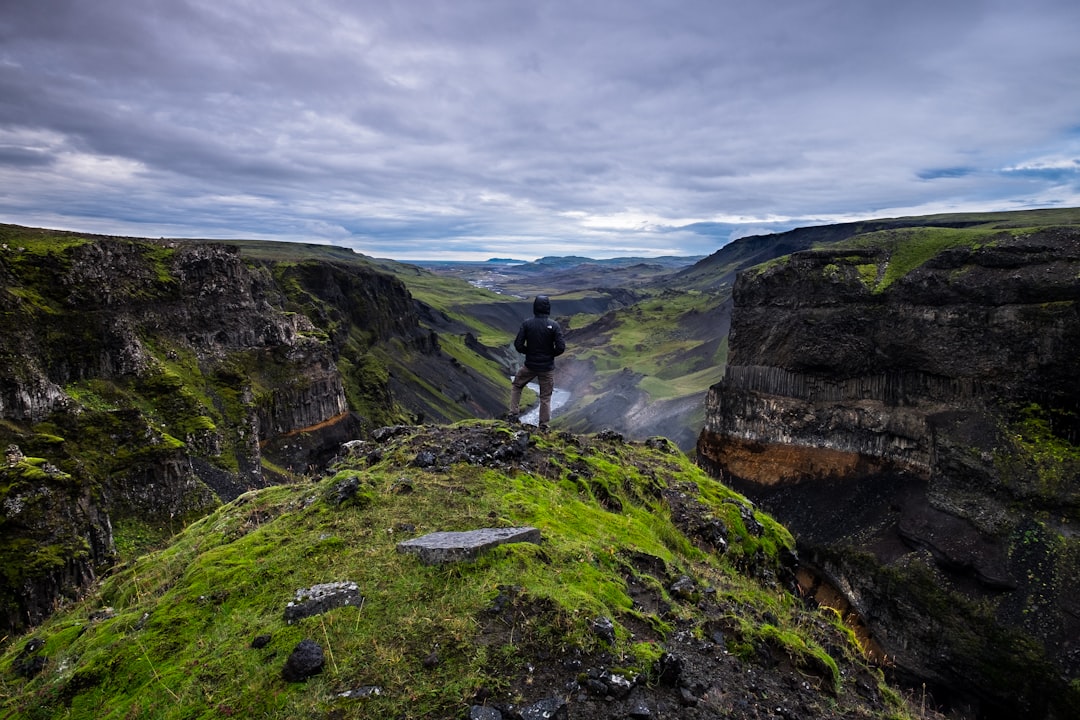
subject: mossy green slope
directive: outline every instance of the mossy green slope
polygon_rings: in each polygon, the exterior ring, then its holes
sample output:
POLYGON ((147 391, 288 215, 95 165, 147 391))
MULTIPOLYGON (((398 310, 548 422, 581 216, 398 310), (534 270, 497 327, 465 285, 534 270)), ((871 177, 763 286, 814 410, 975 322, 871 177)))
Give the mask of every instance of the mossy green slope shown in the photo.
MULTIPOLYGON (((188 527, 169 547, 121 567, 84 600, 69 607, 27 636, 9 639, 0 667, 0 716, 21 718, 462 717, 470 702, 521 703, 566 692, 562 685, 596 662, 628 678, 641 677, 643 692, 661 693, 658 659, 678 643, 708 645, 711 632, 717 656, 733 664, 732 691, 763 652, 779 658, 804 684, 805 717, 897 717, 905 714, 896 697, 862 661, 851 635, 830 612, 810 610, 787 590, 785 558, 792 544, 791 535, 732 491, 707 477, 665 440, 626 444, 615 436, 528 435, 513 425, 472 420, 452 427, 397 427, 379 442, 359 443, 317 483, 254 490, 188 527), (540 528, 543 543, 501 546, 470 564, 427 566, 395 549, 399 541, 433 531, 524 525, 540 528), (356 581, 364 601, 289 624, 283 614, 296 589, 333 581, 356 581), (303 683, 286 683, 280 673, 289 651, 304 637, 317 641, 327 651, 324 671, 303 683), (597 616, 614 620, 613 646, 591 629, 597 616), (673 579, 691 577, 693 590, 675 592, 673 579), (360 698, 341 695, 357 688, 379 688, 360 698), (269 634, 268 645, 254 650, 252 638, 269 634)), ((745 690, 753 702, 775 702, 745 690)))

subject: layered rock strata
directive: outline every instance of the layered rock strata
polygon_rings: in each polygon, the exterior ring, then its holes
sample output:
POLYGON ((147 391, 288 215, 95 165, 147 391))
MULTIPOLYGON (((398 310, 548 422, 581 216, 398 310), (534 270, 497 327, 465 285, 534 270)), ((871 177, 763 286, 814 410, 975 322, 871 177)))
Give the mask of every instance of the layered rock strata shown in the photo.
POLYGON ((701 463, 776 513, 799 537, 803 555, 858 611, 896 670, 928 683, 941 699, 985 717, 1071 717, 1080 702, 1080 452, 1080 229, 1051 228, 1027 232, 991 231, 949 239, 918 231, 880 233, 842 248, 805 251, 741 274, 734 289, 730 362, 724 381, 709 390, 706 423, 696 446, 701 463))

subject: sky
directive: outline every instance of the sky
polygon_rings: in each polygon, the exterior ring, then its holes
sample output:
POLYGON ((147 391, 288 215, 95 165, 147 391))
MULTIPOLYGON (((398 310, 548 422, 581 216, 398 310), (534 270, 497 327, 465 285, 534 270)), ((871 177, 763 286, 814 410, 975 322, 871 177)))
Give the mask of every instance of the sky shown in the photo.
POLYGON ((1080 206, 1080 1, 1057 0, 406 0, 0 0, 0 222, 114 235, 303 241, 348 247, 367 255, 404 260, 482 260, 490 257, 707 255, 738 237, 834 222, 935 213, 1080 206))

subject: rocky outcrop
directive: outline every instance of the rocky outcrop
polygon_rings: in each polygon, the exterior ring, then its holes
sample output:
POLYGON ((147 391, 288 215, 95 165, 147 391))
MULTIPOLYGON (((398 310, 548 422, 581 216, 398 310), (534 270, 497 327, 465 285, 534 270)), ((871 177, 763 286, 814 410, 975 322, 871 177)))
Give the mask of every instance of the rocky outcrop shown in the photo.
POLYGON ((1080 709, 1080 580, 1078 574, 1080 515, 1080 360, 1080 229, 1045 229, 954 233, 920 230, 882 232, 843 247, 805 251, 741 274, 735 286, 729 364, 724 381, 709 390, 706 423, 697 443, 700 462, 763 504, 797 533, 802 556, 848 598, 898 672, 928 683, 942 698, 986 717, 1073 717, 1080 709))
POLYGON ((0 442, 19 444, 31 460, 56 468, 69 487, 38 472, 6 471, 3 555, 24 562, 4 575, 0 598, 9 628, 36 622, 53 609, 56 599, 85 584, 115 556, 113 528, 124 521, 156 528, 153 534, 174 531, 223 501, 277 479, 279 471, 305 472, 362 432, 366 416, 380 423, 403 415, 378 372, 378 360, 363 360, 379 343, 431 344, 420 327, 412 299, 401 282, 362 263, 307 261, 281 263, 245 258, 237 247, 209 243, 156 241, 50 233, 48 238, 29 237, 26 246, 6 245, 0 255, 0 419, 0 442), (57 506, 48 512, 30 512, 49 503, 24 500, 47 497, 57 506), (272 460, 273 474, 266 476, 264 455, 272 460), (20 554, 20 543, 29 543, 29 556, 20 554))

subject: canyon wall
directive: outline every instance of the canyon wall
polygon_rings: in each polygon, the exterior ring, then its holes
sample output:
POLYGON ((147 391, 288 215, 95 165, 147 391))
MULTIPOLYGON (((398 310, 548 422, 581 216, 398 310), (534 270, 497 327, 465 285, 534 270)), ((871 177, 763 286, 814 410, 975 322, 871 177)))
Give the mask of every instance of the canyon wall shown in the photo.
POLYGON ((802 251, 742 273, 735 284, 729 363, 724 380, 709 390, 706 421, 697 446, 700 463, 761 503, 796 533, 804 560, 844 595, 864 621, 896 672, 929 685, 940 699, 981 717, 1075 717, 1080 703, 1080 347, 1080 229, 1067 227, 1020 230, 889 229, 822 249, 802 251))
POLYGON ((410 420, 414 414, 394 397, 386 365, 399 349, 420 357, 438 375, 452 381, 456 369, 420 323, 416 304, 401 281, 362 262, 311 260, 299 255, 275 261, 245 257, 237 247, 218 244, 84 236, 4 227, 15 238, 3 244, 0 260, 0 446, 10 448, 8 463, 1 465, 0 628, 17 628, 40 621, 60 598, 72 594, 118 557, 129 555, 247 490, 311 471, 336 452, 343 442, 381 425, 410 420))

